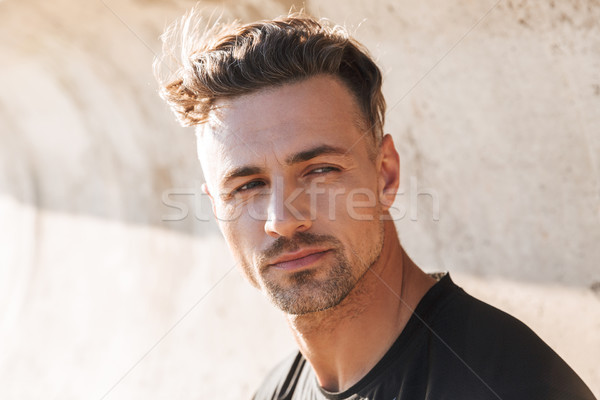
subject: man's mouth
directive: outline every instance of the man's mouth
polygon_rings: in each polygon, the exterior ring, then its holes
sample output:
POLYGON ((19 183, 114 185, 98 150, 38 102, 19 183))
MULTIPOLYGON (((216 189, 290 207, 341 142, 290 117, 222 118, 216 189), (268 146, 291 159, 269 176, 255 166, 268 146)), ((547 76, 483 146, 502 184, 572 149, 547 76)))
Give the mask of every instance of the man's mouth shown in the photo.
POLYGON ((294 252, 287 253, 273 260, 269 265, 269 267, 285 270, 296 270, 310 265, 321 259, 324 256, 331 250, 328 249, 305 249, 294 252))

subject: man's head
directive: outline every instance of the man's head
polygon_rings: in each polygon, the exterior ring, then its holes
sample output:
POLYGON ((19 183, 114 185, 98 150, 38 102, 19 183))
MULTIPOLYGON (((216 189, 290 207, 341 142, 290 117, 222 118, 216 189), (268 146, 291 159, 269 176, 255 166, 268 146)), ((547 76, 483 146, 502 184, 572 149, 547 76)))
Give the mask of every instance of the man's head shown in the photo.
POLYGON ((205 191, 210 195, 220 228, 248 279, 284 311, 291 314, 302 314, 323 310, 339 304, 352 290, 371 265, 378 259, 384 242, 383 221, 398 186, 398 158, 391 137, 381 135, 384 103, 380 88, 381 78, 378 68, 340 29, 325 28, 307 17, 289 17, 284 19, 238 27, 213 28, 211 36, 204 36, 180 71, 182 75, 162 88, 165 97, 185 125, 201 124, 203 128, 198 137, 198 150, 206 180, 205 191))

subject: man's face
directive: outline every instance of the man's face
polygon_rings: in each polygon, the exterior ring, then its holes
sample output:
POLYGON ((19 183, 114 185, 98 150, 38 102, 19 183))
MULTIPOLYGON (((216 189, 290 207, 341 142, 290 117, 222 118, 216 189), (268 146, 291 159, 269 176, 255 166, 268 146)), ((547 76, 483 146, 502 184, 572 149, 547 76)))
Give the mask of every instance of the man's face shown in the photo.
POLYGON ((383 223, 380 217, 387 208, 380 204, 380 196, 387 183, 380 156, 374 156, 371 135, 360 128, 360 111, 350 91, 336 79, 326 76, 318 76, 300 82, 268 89, 221 102, 210 123, 199 137, 199 152, 214 210, 225 238, 248 279, 284 311, 291 314, 303 314, 333 307, 343 300, 370 266, 376 261, 383 245, 383 223))

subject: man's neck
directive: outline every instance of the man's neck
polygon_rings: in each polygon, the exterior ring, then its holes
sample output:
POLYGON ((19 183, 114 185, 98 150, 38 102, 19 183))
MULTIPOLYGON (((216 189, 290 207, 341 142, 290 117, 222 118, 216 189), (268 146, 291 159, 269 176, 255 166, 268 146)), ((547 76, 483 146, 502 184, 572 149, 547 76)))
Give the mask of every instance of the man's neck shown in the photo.
POLYGON ((288 315, 288 321, 301 352, 311 365, 321 386, 330 391, 342 391, 348 389, 368 373, 386 353, 403 330, 419 301, 436 281, 418 268, 406 254, 400 245, 395 227, 392 221, 385 221, 384 243, 380 257, 366 272, 346 298, 336 307, 320 312, 297 316, 288 315))

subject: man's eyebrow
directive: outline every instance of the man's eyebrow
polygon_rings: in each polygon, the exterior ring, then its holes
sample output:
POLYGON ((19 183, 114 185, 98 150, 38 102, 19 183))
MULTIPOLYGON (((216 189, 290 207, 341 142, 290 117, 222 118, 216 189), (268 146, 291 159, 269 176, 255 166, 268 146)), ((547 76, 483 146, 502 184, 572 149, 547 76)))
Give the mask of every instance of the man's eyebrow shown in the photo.
POLYGON ((229 170, 223 177, 221 182, 226 183, 231 180, 235 178, 253 175, 262 173, 263 169, 259 167, 255 166, 243 166, 235 168, 229 170))
POLYGON ((348 151, 344 148, 328 145, 320 145, 313 148, 308 149, 294 154, 288 157, 285 162, 289 165, 306 161, 324 154, 330 154, 346 156, 348 151))
MULTIPOLYGON (((345 156, 347 155, 347 150, 343 148, 329 145, 320 145, 313 148, 307 149, 291 155, 285 161, 286 165, 290 165, 306 161, 324 154, 331 154, 345 156)), ((260 167, 247 165, 233 168, 224 174, 222 180, 224 185, 233 179, 248 176, 260 174, 264 173, 264 169, 260 167)))

